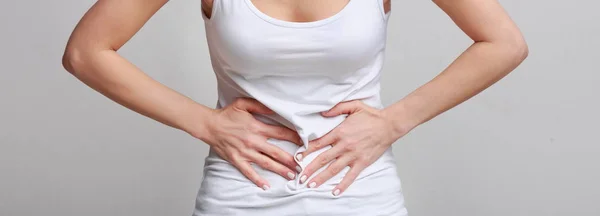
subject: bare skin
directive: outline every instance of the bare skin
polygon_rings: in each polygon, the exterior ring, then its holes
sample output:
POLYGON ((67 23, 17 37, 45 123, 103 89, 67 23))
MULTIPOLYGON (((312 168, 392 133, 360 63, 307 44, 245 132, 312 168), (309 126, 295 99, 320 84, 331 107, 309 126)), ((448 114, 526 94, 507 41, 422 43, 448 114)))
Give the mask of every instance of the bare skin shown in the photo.
POLYGON ((460 56, 438 75, 396 103, 381 110, 374 109, 358 101, 342 102, 322 116, 333 116, 348 113, 346 120, 333 130, 321 138, 309 142, 309 149, 302 154, 308 154, 328 145, 334 146, 320 155, 305 168, 305 175, 310 176, 317 170, 331 161, 335 160, 325 171, 318 174, 307 184, 317 187, 347 166, 351 167, 341 182, 333 189, 334 194, 342 194, 357 177, 363 169, 371 164, 378 158, 397 140, 419 125, 424 123, 447 110, 461 103, 482 91, 508 74, 522 62, 528 54, 528 48, 520 31, 501 6, 496 0, 433 0, 473 41, 473 44, 463 52, 460 56))
POLYGON ((182 130, 214 147, 221 157, 227 160, 258 186, 264 188, 269 187, 268 182, 257 174, 250 165, 250 162, 277 173, 289 179, 289 173, 296 174, 296 164, 291 154, 266 142, 267 137, 288 140, 301 145, 300 139, 297 133, 287 128, 267 125, 253 118, 249 113, 269 113, 268 109, 253 99, 241 99, 222 109, 214 109, 204 106, 152 79, 131 63, 118 54, 117 50, 124 45, 167 0, 99 0, 91 7, 78 24, 69 39, 63 58, 63 64, 66 70, 90 87, 116 102, 132 110, 169 126, 182 130))
MULTIPOLYGON (((229 106, 218 110, 209 108, 194 101, 153 80, 125 59, 118 55, 117 50, 137 32, 142 26, 168 0, 99 0, 80 21, 69 40, 63 59, 63 64, 68 71, 92 88, 128 108, 165 124, 182 130, 214 147, 219 155, 230 162, 259 187, 268 188, 269 184, 248 165, 254 163, 288 178, 288 173, 295 169, 292 156, 280 149, 271 146, 265 141, 269 137, 291 140, 300 145, 296 132, 291 130, 263 124, 251 117, 250 113, 270 113, 269 109, 252 99, 240 99, 229 106)), ((433 0, 473 41, 472 45, 467 49, 451 64, 437 76, 394 104, 382 110, 371 108, 358 101, 342 102, 329 111, 322 114, 326 117, 345 113, 349 115, 344 122, 323 137, 310 141, 306 155, 328 145, 334 146, 320 155, 303 171, 308 177, 331 161, 335 160, 325 171, 319 174, 307 184, 317 187, 347 166, 351 169, 333 192, 335 196, 344 192, 363 169, 373 163, 393 143, 416 127, 479 93, 508 74, 526 58, 528 49, 520 31, 496 0, 433 0)), ((322 1, 316 0, 251 0, 262 11, 277 19, 298 22, 316 21, 337 13, 349 0, 322 1)), ((213 0, 202 0, 202 11, 210 18, 213 0)), ((391 0, 386 0, 384 6, 386 13, 391 10, 391 0)))

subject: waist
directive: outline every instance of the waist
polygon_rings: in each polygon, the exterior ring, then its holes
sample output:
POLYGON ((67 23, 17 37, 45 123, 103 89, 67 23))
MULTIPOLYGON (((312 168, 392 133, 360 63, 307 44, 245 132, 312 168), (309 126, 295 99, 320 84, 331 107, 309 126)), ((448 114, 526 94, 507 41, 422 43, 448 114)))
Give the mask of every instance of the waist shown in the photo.
MULTIPOLYGON (((331 148, 331 146, 325 146, 325 147, 304 157, 302 161, 297 161, 302 171, 296 175, 296 179, 292 180, 288 180, 277 174, 253 164, 253 167, 261 177, 265 178, 271 185, 271 190, 281 190, 290 193, 296 193, 306 191, 323 191, 330 194, 334 187, 339 184, 350 168, 347 167, 317 188, 309 188, 307 184, 314 177, 324 170, 331 162, 326 165, 317 171, 302 184, 299 177, 303 175, 303 171, 317 156, 331 148)), ((225 182, 230 181, 239 187, 246 188, 254 188, 258 189, 252 182, 240 173, 238 169, 228 162, 220 157, 216 152, 211 149, 205 161, 204 173, 206 178, 215 178, 214 174, 218 173, 219 182, 225 182)), ((397 177, 395 160, 392 151, 391 146, 383 154, 383 155, 361 172, 355 181, 368 181, 369 178, 379 178, 383 176, 392 182, 399 181, 397 177)), ((287 141, 274 139, 269 139, 268 143, 276 146, 293 155, 298 152, 304 151, 304 147, 299 147, 293 143, 287 141)))

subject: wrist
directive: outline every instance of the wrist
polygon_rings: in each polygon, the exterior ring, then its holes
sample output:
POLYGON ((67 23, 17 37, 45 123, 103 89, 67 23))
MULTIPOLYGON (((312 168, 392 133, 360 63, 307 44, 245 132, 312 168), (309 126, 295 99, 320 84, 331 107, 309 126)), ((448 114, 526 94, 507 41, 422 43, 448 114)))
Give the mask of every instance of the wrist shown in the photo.
POLYGON ((209 132, 211 119, 214 115, 215 110, 200 104, 194 104, 189 106, 186 110, 182 122, 181 130, 198 139, 205 141, 210 133, 209 132))
POLYGON ((420 125, 420 121, 414 117, 417 115, 412 114, 409 108, 403 102, 398 102, 394 104, 383 109, 384 114, 388 120, 393 130, 397 137, 401 137, 409 132, 419 125, 420 125))

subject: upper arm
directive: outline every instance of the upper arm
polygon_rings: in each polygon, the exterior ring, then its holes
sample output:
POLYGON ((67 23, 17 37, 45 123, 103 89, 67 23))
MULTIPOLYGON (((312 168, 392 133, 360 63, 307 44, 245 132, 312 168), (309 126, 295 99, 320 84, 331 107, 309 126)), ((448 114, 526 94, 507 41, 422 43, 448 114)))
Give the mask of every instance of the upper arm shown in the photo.
POLYGON ((85 14, 76 26, 71 36, 67 45, 67 52, 74 49, 80 51, 106 49, 118 50, 122 46, 151 18, 168 0, 98 0, 85 14))
POLYGON ((496 0, 433 0, 433 2, 441 8, 457 25, 461 29, 474 41, 503 42, 516 43, 520 45, 524 45, 524 40, 519 29, 502 7, 496 0))

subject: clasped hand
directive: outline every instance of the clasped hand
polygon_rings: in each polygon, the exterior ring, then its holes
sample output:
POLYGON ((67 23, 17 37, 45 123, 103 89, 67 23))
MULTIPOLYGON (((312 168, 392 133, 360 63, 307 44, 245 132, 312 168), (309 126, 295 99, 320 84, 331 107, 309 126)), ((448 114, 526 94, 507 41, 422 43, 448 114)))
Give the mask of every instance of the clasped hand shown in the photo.
MULTIPOLYGON (((348 114, 346 118, 341 124, 325 135, 309 142, 308 149, 300 154, 305 156, 328 145, 333 146, 319 155, 306 167, 301 178, 301 183, 322 167, 332 162, 325 170, 313 178, 307 185, 312 188, 317 187, 337 174, 346 167, 351 167, 343 179, 332 191, 333 195, 338 195, 347 189, 360 173, 363 170, 374 162, 398 139, 406 133, 394 129, 392 119, 386 112, 369 106, 358 100, 353 100, 339 103, 331 109, 321 114, 326 117, 348 114)), ((271 110, 256 100, 247 98, 239 98, 228 106, 221 109, 216 109, 206 122, 206 135, 201 139, 213 147, 218 155, 232 164, 254 183, 265 190, 269 189, 269 183, 257 174, 249 164, 254 163, 265 169, 272 171, 290 180, 295 178, 299 169, 292 155, 278 147, 267 142, 267 138, 272 138, 290 141, 300 146, 304 145, 296 132, 286 127, 269 125, 261 122, 254 118, 250 113, 272 114, 271 110)))
POLYGON ((318 155, 305 169, 301 181, 306 179, 319 169, 332 162, 329 166, 311 180, 307 185, 312 188, 317 187, 340 172, 346 167, 351 167, 345 175, 340 183, 336 186, 332 192, 336 196, 345 191, 350 185, 364 169, 376 161, 394 142, 406 133, 395 130, 393 120, 385 111, 371 107, 358 100, 353 100, 340 103, 335 106, 331 109, 321 114, 326 117, 331 117, 344 114, 348 115, 342 123, 325 135, 317 139, 310 141, 307 150, 301 153, 303 157, 317 150, 329 145, 333 147, 318 155))

